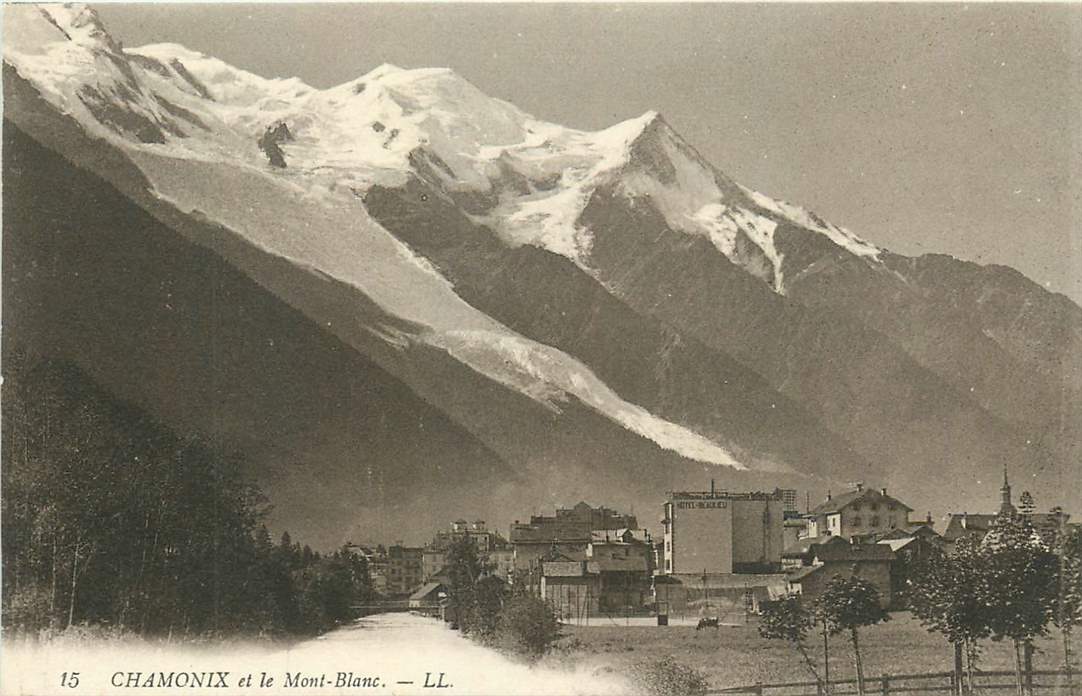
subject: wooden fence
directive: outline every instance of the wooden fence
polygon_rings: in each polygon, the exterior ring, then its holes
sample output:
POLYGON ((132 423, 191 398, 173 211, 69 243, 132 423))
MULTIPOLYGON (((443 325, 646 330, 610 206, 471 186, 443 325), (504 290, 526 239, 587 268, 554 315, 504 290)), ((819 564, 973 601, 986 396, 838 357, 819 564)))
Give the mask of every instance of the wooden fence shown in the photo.
MULTIPOLYGON (((865 696, 896 694, 939 694, 959 696, 972 696, 1018 690, 1015 671, 974 671, 972 683, 966 683, 965 675, 948 671, 916 674, 883 675, 865 678, 865 696)), ((771 684, 758 683, 754 685, 710 690, 707 694, 754 694, 758 696, 848 696, 858 693, 855 679, 832 681, 828 687, 814 681, 771 684)), ((1078 673, 1059 670, 1034 670, 1023 673, 1023 693, 1028 696, 1045 695, 1082 696, 1082 680, 1078 673)))

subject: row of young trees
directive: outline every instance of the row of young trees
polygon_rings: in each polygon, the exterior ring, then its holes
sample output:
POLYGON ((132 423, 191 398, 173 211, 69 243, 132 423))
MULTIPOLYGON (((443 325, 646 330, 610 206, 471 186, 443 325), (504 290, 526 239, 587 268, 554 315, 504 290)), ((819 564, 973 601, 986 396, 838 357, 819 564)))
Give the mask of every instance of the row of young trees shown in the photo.
POLYGON ((1001 514, 984 539, 961 538, 952 553, 931 559, 918 568, 911 581, 910 602, 914 613, 928 628, 945 636, 955 647, 957 656, 965 655, 968 683, 977 668, 982 640, 1010 641, 1014 646, 1016 680, 1019 692, 1023 690, 1023 663, 1030 663, 1034 639, 1047 635, 1052 624, 1058 627, 1062 636, 1063 664, 1069 678, 1074 663, 1071 641, 1073 631, 1082 621, 1082 529, 1067 526, 1062 515, 1054 514, 1045 518, 1054 522, 1051 527, 1042 528, 1034 524, 1032 499, 1024 493, 1022 514, 1001 514))
POLYGON ((559 622, 550 605, 529 593, 527 583, 520 582, 510 585, 498 577, 487 573, 484 561, 473 542, 468 537, 453 542, 447 552, 448 582, 448 610, 454 626, 460 631, 485 644, 534 662, 548 652, 559 637, 559 622))
POLYGON ((758 630, 763 637, 788 641, 797 649, 807 669, 822 690, 829 689, 829 637, 846 633, 852 645, 858 693, 865 694, 863 664, 860 649, 860 629, 890 620, 890 615, 883 609, 880 595, 875 585, 863 578, 835 576, 829 582, 821 595, 814 601, 805 601, 801 596, 792 596, 762 605, 762 615, 758 630), (823 637, 823 652, 824 670, 821 675, 809 648, 810 636, 819 631, 823 637))
POLYGON ((324 556, 292 543, 287 534, 277 546, 260 523, 268 508, 259 490, 242 479, 239 458, 199 437, 181 437, 132 406, 120 402, 96 386, 83 372, 72 364, 41 361, 32 364, 23 355, 6 353, 3 395, 1 542, 4 565, 2 595, 4 627, 30 633, 84 623, 150 635, 267 634, 320 631, 347 617, 353 601, 371 591, 364 560, 344 550, 324 556))
MULTIPOLYGON (((1033 640, 1046 635, 1054 624, 1061 632, 1064 668, 1070 680, 1074 662, 1071 641, 1074 628, 1082 623, 1082 529, 1066 526, 1060 514, 1046 517, 1058 523, 1043 529, 1035 525, 1031 499, 1021 514, 1001 515, 983 541, 972 537, 960 539, 951 554, 937 553, 913 569, 906 592, 913 614, 931 631, 938 632, 955 646, 957 663, 966 655, 967 684, 973 685, 973 673, 977 670, 982 640, 1011 641, 1014 647, 1016 681, 1019 694, 1024 691, 1023 672, 1033 653, 1033 640)), ((847 632, 852 643, 858 691, 864 694, 864 679, 858 629, 889 619, 880 605, 879 594, 873 584, 859 577, 834 577, 817 600, 807 601, 798 595, 764 605, 759 631, 764 637, 788 641, 796 648, 813 679, 827 690, 830 676, 820 673, 809 643, 820 632, 824 638, 824 668, 829 664, 826 645, 827 637, 847 632)))

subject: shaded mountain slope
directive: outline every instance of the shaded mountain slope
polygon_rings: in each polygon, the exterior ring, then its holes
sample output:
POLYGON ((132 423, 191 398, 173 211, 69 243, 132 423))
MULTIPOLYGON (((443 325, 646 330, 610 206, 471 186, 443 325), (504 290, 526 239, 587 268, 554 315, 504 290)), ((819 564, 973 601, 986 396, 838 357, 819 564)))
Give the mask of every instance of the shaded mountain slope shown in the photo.
MULTIPOLYGON (((458 474, 439 484, 455 489, 457 480, 511 475, 499 457, 391 376, 205 250, 195 247, 152 219, 109 186, 34 143, 9 122, 4 127, 4 254, 5 344, 73 361, 117 394, 141 404, 182 431, 208 432, 243 450, 288 526, 321 542, 337 542, 332 532, 385 519, 393 525, 398 497, 429 477, 434 463, 458 474)), ((435 524, 441 511, 435 504, 431 521, 435 524)))
MULTIPOLYGON (((52 211, 40 195, 30 216, 79 230, 82 216, 108 202, 117 218, 97 224, 173 238, 187 264, 159 261, 171 282, 189 288, 175 318, 113 277, 128 263, 112 245, 134 243, 114 233, 65 250, 63 272, 87 272, 93 291, 74 296, 53 288, 15 315, 43 342, 71 352, 85 346, 84 365, 111 370, 110 387, 138 391, 148 408, 266 449, 282 491, 307 491, 284 503, 306 516, 325 493, 345 516, 351 498, 336 486, 362 450, 396 489, 394 520, 445 514, 427 507, 438 482, 450 477, 470 502, 499 481, 486 515, 508 520, 535 502, 602 490, 607 503, 655 506, 667 485, 703 486, 710 476, 742 489, 794 483, 816 495, 855 477, 881 482, 935 510, 958 503, 943 477, 966 484, 976 506, 994 492, 996 474, 1005 463, 1042 500, 1059 503, 1079 469, 1082 309, 1011 271, 934 256, 903 258, 803 209, 743 187, 705 160, 654 111, 593 133, 544 122, 484 93, 451 70, 382 67, 334 88, 317 90, 296 79, 266 79, 171 43, 123 50, 86 6, 6 8, 14 39, 5 43, 5 117, 30 138, 15 137, 18 147, 44 146, 78 195, 52 211), (98 310, 102 319, 126 330, 117 341, 49 317, 52 308, 77 318, 96 292, 100 305, 117 302, 134 308, 98 310), (263 340, 277 321, 299 333, 288 356, 259 369, 263 340), (199 266, 228 268, 236 284, 212 296, 197 294, 215 287, 199 266), (379 394, 350 389, 364 404, 319 395, 361 380, 379 394), (224 345, 209 336, 216 312, 231 322, 224 345), (355 426, 387 409, 386 431, 355 426), (413 410, 430 415, 426 428, 401 425, 413 410), (212 388, 216 369, 227 372, 223 396, 212 388), (192 370, 192 391, 168 397, 192 370), (304 466, 281 466, 299 452, 308 457, 304 466)), ((144 242, 143 284, 153 285, 158 246, 144 242)), ((55 198, 74 195, 40 178, 41 190, 55 198)), ((371 520, 373 507, 362 505, 355 519, 371 520)), ((26 257, 40 262, 48 250, 31 248, 26 257)))
POLYGON ((573 399, 554 409, 542 407, 432 347, 390 348, 362 328, 369 323, 406 332, 417 328, 383 313, 359 294, 312 272, 253 251, 250 245, 184 215, 185 225, 200 227, 204 241, 216 240, 216 252, 190 243, 98 178, 45 149, 8 121, 5 125, 5 279, 5 334, 7 343, 76 362, 119 395, 140 404, 179 429, 209 433, 246 453, 253 475, 271 495, 275 522, 328 546, 354 536, 392 537, 404 530, 430 529, 465 511, 507 519, 582 495, 582 491, 610 488, 610 503, 648 510, 665 488, 699 485, 710 476, 734 486, 803 482, 802 478, 741 474, 688 461, 624 430, 573 399), (409 379, 408 385, 220 259, 224 256, 244 265, 251 273, 299 289, 291 298, 307 312, 324 317, 357 317, 361 307, 369 320, 348 334, 409 379), (465 429, 426 402, 436 403, 470 426, 465 429))

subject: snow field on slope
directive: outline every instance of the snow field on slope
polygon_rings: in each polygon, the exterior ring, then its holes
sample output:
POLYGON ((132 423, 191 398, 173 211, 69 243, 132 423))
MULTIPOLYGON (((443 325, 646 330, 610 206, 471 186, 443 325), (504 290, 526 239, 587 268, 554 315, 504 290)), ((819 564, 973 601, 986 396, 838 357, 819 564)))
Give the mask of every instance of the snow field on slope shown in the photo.
MULTIPOLYGON (((431 329, 416 338, 441 348, 476 371, 493 378, 550 408, 570 394, 615 422, 669 450, 704 463, 744 468, 725 449, 688 429, 665 420, 621 398, 586 366, 563 352, 516 334, 462 300, 444 277, 371 218, 344 193, 334 197, 312 197, 302 189, 276 178, 250 169, 166 158, 135 150, 132 154, 162 199, 189 213, 198 211, 238 233, 264 252, 325 274, 358 289, 390 313, 431 329)), ((289 287, 270 288, 288 297, 289 287)))
MULTIPOLYGON (((571 395, 628 429, 686 457, 708 463, 743 468, 728 451, 700 435, 623 400, 579 360, 518 335, 463 301, 438 271, 371 219, 348 186, 400 179, 410 171, 409 153, 423 145, 449 166, 449 186, 486 189, 505 183, 494 179, 507 166, 530 182, 528 194, 501 189, 503 199, 487 220, 512 243, 537 244, 586 267, 590 238, 577 221, 595 186, 617 177, 626 194, 649 196, 674 229, 705 236, 724 254, 734 254, 737 235, 742 232, 771 258, 780 289, 780 257, 773 248, 773 221, 725 206, 711 167, 689 156, 668 129, 653 112, 592 134, 534 120, 509 104, 488 97, 448 69, 404 70, 387 65, 330 90, 314 90, 297 80, 268 80, 175 45, 163 44, 134 50, 167 66, 167 77, 152 69, 134 71, 144 83, 207 120, 214 128, 160 145, 136 144, 101 127, 85 109, 73 114, 96 134, 125 149, 150 179, 157 195, 186 212, 203 214, 239 234, 259 249, 357 288, 390 313, 428 328, 419 339, 455 352, 466 364, 551 407, 571 395), (654 173, 630 165, 631 147, 649 128, 675 171, 675 181, 664 185, 654 173), (289 165, 284 171, 268 167, 252 141, 269 125, 283 119, 296 139, 283 145, 289 165), (214 99, 206 99, 177 71, 174 58, 207 87, 214 99)), ((48 58, 78 67, 68 79, 42 85, 51 98, 71 96, 81 83, 100 78, 97 64, 85 46, 52 42, 48 58), (85 55, 56 55, 55 47, 85 55)), ((108 80, 123 79, 109 64, 108 80)), ((391 342, 401 345, 405 338, 396 334, 391 342)))
POLYGON ((740 188, 758 205, 763 208, 793 222, 802 227, 826 235, 832 242, 857 256, 877 259, 881 249, 861 239, 847 230, 827 222, 820 221, 804 208, 771 198, 753 190, 742 187, 740 188))
MULTIPOLYGON (((535 388, 535 384, 544 384, 571 395, 641 436, 652 441, 662 448, 701 462, 741 469, 747 469, 724 448, 695 432, 654 415, 645 409, 622 399, 584 364, 554 348, 537 343, 516 335, 469 331, 451 331, 437 336, 434 340, 465 363, 485 366, 485 373, 496 373, 505 384, 525 392, 535 388)), ((555 407, 551 392, 547 395, 550 407, 555 407)))

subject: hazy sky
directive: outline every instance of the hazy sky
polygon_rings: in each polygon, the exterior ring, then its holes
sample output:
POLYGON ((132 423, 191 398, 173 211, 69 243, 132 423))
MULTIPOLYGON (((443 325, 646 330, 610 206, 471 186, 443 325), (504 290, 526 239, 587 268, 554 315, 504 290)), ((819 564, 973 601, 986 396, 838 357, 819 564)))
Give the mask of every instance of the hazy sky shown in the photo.
POLYGON ((943 252, 983 263, 1008 263, 1047 287, 1082 302, 1082 5, 845 4, 757 5, 507 5, 97 5, 110 31, 128 46, 172 40, 265 76, 297 76, 317 88, 342 83, 387 61, 405 67, 450 66, 483 90, 546 120, 594 130, 654 108, 710 160, 744 185, 804 206, 878 244, 904 254, 943 252))

